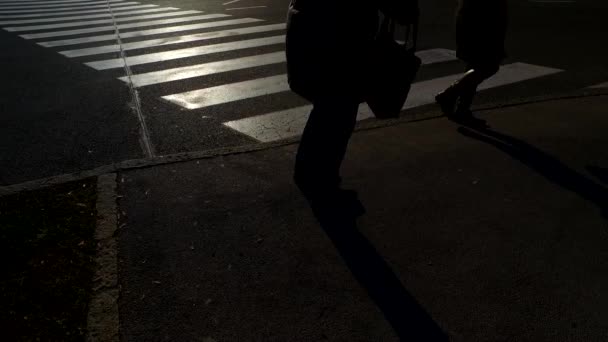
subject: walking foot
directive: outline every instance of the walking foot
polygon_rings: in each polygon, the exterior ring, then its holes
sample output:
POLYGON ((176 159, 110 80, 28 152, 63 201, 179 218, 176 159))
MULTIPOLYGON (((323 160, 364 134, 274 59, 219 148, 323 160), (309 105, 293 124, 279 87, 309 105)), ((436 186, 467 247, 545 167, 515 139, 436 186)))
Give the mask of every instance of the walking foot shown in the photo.
POLYGON ((442 111, 446 116, 450 116, 454 114, 456 103, 458 98, 452 88, 448 88, 435 96, 435 101, 440 107, 442 111))

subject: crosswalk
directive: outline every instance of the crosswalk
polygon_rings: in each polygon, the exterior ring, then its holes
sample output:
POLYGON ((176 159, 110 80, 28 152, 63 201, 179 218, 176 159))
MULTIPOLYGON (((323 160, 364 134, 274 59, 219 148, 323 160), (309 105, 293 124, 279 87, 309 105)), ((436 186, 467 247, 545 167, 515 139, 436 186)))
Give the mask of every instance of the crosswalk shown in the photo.
MULTIPOLYGON (((205 13, 201 11, 121 0, 0 0, 0 27, 40 46, 51 49, 64 56, 101 72, 111 72, 126 67, 136 67, 126 76, 116 77, 141 93, 153 88, 163 101, 185 109, 203 111, 220 108, 242 101, 260 101, 269 96, 286 96, 289 92, 284 63, 285 23, 270 23, 258 18, 237 17, 224 13, 205 13), (255 69, 273 67, 281 73, 268 75, 256 75, 255 69), (204 82, 207 77, 230 74, 221 84, 204 82), (180 80, 185 86, 176 88, 162 86, 180 80)), ((287 109, 260 113, 256 106, 248 107, 250 112, 239 113, 238 119, 222 122, 222 125, 258 141, 268 142, 300 135, 312 106, 295 105, 287 109)), ((500 72, 481 86, 481 90, 517 83, 559 73, 559 69, 523 63, 513 63, 502 66, 500 72)), ((403 110, 431 104, 435 94, 458 78, 460 74, 452 74, 415 83, 403 110)), ((453 50, 435 48, 418 52, 424 66, 453 62, 457 59, 453 50)), ((358 120, 368 119, 373 116, 368 106, 361 105, 358 120)))

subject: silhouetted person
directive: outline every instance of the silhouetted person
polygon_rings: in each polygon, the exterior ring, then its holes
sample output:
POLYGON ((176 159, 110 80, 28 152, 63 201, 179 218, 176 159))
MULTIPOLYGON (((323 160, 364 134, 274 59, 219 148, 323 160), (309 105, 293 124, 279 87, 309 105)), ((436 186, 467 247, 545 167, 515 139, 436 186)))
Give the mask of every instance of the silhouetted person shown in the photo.
POLYGON ((388 13, 401 13, 403 17, 393 16, 399 23, 407 21, 408 13, 400 10, 406 8, 409 0, 395 0, 393 5, 388 1, 365 0, 359 1, 333 0, 292 0, 289 9, 286 51, 289 83, 292 90, 314 104, 304 131, 296 158, 294 177, 296 183, 309 202, 316 218, 333 243, 354 276, 367 291, 402 341, 448 341, 447 336, 402 285, 400 281, 369 241, 356 229, 356 217, 363 213, 363 206, 358 200, 355 192, 340 189, 340 179, 339 170, 355 125, 359 104, 363 101, 367 61, 373 40, 378 28, 378 10, 388 13))
POLYGON ((378 11, 402 15, 391 16, 399 22, 403 21, 407 14, 403 10, 409 0, 380 1, 368 0, 357 1, 335 0, 292 0, 289 7, 286 46, 288 77, 291 89, 314 104, 303 133, 296 159, 294 180, 311 204, 330 208, 337 211, 353 209, 361 215, 362 207, 357 204, 356 193, 340 190, 339 170, 355 125, 359 104, 363 102, 367 63, 371 45, 378 28, 378 11))
POLYGON ((470 109, 479 84, 496 73, 499 69, 500 64, 506 55, 505 53, 504 44, 507 27, 507 0, 459 0, 456 21, 456 31, 457 53, 458 58, 465 62, 467 71, 461 79, 436 96, 436 100, 445 114, 452 120, 463 123, 484 124, 483 120, 475 118, 470 109))

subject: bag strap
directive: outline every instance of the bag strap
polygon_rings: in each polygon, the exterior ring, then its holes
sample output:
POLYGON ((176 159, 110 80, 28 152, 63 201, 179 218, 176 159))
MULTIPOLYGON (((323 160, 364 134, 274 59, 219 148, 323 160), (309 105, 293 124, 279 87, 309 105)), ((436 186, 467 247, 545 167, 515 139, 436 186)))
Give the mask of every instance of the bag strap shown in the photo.
POLYGON ((410 34, 412 35, 412 50, 415 51, 417 50, 418 35, 419 25, 419 21, 418 17, 416 17, 413 23, 408 25, 407 24, 406 37, 406 44, 409 42, 410 34))
POLYGON ((395 25, 394 21, 387 16, 385 16, 380 24, 380 25, 378 33, 379 36, 384 36, 382 35, 389 36, 394 35, 395 29, 395 25))
MULTIPOLYGON (((419 19, 417 15, 412 23, 406 26, 406 31, 405 44, 408 45, 411 35, 412 41, 412 50, 415 51, 417 50, 418 37, 419 25, 419 19)), ((385 15, 380 25, 379 35, 385 35, 394 38, 395 29, 396 25, 396 21, 385 15)))

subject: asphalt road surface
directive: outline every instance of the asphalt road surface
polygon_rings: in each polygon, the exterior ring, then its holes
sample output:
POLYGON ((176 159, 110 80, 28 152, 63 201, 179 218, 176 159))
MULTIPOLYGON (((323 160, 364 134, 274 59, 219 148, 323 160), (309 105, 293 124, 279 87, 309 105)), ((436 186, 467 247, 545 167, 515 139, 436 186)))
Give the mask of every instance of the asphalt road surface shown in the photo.
MULTIPOLYGON (((78 171, 125 160, 273 141, 298 135, 302 130, 310 105, 288 91, 285 74, 284 51, 285 15, 288 0, 135 1, 123 0, 0 0, 0 185, 7 185, 50 176, 78 171)), ((603 0, 553 1, 512 0, 510 9, 511 25, 507 44, 509 55, 501 72, 484 86, 477 104, 579 89, 608 82, 608 75, 605 14, 608 6, 603 0)), ((463 68, 454 56, 453 25, 454 0, 423 0, 419 50, 424 64, 403 114, 413 110, 434 110, 432 95, 452 82, 463 68)), ((369 119, 371 115, 366 105, 360 108, 360 120, 369 119)))

